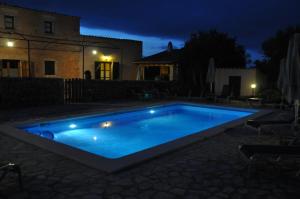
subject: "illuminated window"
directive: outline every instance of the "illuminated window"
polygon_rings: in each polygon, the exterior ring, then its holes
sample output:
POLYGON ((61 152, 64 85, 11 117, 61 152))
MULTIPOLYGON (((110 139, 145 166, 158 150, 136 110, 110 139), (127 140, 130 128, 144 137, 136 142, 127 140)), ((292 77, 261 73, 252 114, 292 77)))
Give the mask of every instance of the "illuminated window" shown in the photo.
POLYGON ((5 15, 4 18, 4 23, 5 29, 14 29, 14 16, 9 16, 5 15))
POLYGON ((53 22, 47 21, 45 21, 44 24, 44 32, 47 33, 53 33, 53 22))
POLYGON ((111 80, 111 63, 109 62, 101 62, 100 65, 100 79, 103 80, 111 80))

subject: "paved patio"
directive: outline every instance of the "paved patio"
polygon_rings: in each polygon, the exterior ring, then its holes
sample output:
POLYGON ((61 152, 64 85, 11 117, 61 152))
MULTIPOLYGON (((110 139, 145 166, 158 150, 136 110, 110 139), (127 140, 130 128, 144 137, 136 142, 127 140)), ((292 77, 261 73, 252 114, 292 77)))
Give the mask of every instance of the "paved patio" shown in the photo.
MULTIPOLYGON (((0 154, 1 160, 11 160, 21 165, 23 171, 24 191, 20 192, 14 178, 5 178, 0 185, 0 198, 36 198, 41 199, 82 198, 86 199, 107 198, 117 199, 122 198, 130 199, 139 198, 145 199, 150 198, 160 199, 179 198, 209 198, 213 199, 232 198, 264 198, 268 199, 279 198, 300 198, 300 179, 286 173, 279 174, 278 170, 267 167, 248 178, 246 171, 238 153, 237 146, 242 143, 276 143, 277 139, 273 136, 263 136, 258 139, 256 131, 240 126, 208 139, 171 153, 143 163, 132 168, 115 174, 108 174, 85 166, 81 164, 37 147, 0 134, 0 154)), ((61 115, 72 112, 81 112, 85 110, 114 110, 126 106, 120 102, 115 104, 75 105, 69 107, 37 108, 24 110, 17 113, 5 112, 6 117, 2 117, 2 121, 45 117, 51 115, 61 115)), ((136 105, 136 102, 127 103, 126 107, 136 105)), ((277 112, 271 117, 277 117, 277 112)), ((140 102, 140 106, 146 102, 140 102)), ((287 127, 282 130, 286 131, 287 127)))

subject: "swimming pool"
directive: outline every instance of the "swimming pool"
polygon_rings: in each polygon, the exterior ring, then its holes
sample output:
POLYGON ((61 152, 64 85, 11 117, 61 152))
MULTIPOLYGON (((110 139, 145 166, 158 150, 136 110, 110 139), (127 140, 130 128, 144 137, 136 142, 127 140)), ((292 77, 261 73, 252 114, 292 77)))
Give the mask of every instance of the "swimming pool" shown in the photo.
MULTIPOLYGON (((169 143, 174 143, 179 147, 197 140, 197 136, 207 135, 209 129, 213 129, 213 133, 219 127, 227 128, 229 124, 233 124, 258 113, 258 111, 253 109, 242 109, 212 106, 180 103, 172 104, 141 108, 133 110, 94 115, 89 115, 82 117, 74 117, 66 119, 27 124, 17 125, 17 129, 22 130, 23 134, 27 134, 38 139, 43 148, 50 148, 46 146, 56 143, 58 148, 64 148, 58 152, 61 154, 70 153, 76 156, 85 156, 84 161, 90 157, 104 159, 106 163, 103 162, 98 164, 106 165, 110 161, 108 165, 112 165, 112 162, 121 161, 128 159, 142 159, 153 156, 152 151, 159 151, 160 147, 162 152, 169 151, 163 148, 164 144, 167 149, 176 149, 169 143), (182 142, 184 139, 189 141, 182 142)), ((72 159, 79 160, 76 157, 72 159)), ((53 152, 57 152, 55 148, 53 152)), ((130 165, 127 162, 126 166, 130 165)))

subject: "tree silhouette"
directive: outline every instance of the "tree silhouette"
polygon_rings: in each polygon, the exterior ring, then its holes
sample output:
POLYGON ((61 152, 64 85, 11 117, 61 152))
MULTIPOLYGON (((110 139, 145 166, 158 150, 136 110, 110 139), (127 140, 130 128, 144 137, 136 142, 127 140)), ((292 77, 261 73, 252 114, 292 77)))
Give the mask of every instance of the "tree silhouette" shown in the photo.
POLYGON ((300 26, 297 26, 293 27, 289 27, 283 30, 279 30, 274 37, 272 37, 268 39, 263 42, 262 47, 265 56, 265 60, 260 61, 256 61, 256 68, 262 72, 266 77, 267 79, 267 83, 266 87, 276 87, 276 84, 278 76, 279 71, 280 61, 281 59, 286 57, 287 53, 288 46, 289 40, 294 33, 300 33, 300 26))
POLYGON ((244 47, 238 44, 237 43, 235 38, 229 36, 227 33, 219 32, 216 30, 211 30, 206 32, 200 32, 191 35, 190 39, 185 43, 183 50, 181 67, 179 72, 180 76, 180 81, 183 86, 185 91, 189 90, 191 92, 195 95, 202 95, 204 91, 206 86, 205 79, 208 67, 209 60, 212 56, 215 60, 216 67, 231 68, 244 68, 246 65, 247 57, 245 53, 244 47))

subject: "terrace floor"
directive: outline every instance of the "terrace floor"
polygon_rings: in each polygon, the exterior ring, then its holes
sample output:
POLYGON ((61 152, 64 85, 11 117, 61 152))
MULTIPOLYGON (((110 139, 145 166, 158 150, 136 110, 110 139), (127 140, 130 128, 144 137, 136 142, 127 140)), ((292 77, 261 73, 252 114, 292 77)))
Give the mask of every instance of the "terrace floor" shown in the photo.
MULTIPOLYGON (((37 147, 0 134, 0 154, 1 160, 10 160, 20 164, 23 172, 24 192, 19 192, 14 176, 5 178, 0 184, 0 198, 29 198, 48 199, 76 198, 93 199, 110 198, 117 199, 122 198, 131 199, 140 198, 144 199, 151 198, 159 199, 180 198, 194 199, 199 198, 221 199, 226 198, 262 198, 266 199, 283 198, 300 198, 300 179, 287 172, 279 173, 277 169, 268 166, 248 177, 237 148, 240 143, 274 143, 278 141, 275 136, 266 135, 259 137, 255 131, 243 126, 239 126, 205 140, 168 154, 151 160, 119 173, 109 174, 87 167, 81 164, 37 147)), ((117 110, 121 107, 128 107, 149 104, 149 102, 114 102, 116 103, 87 104, 25 109, 18 111, 5 111, 0 117, 0 122, 15 120, 20 120, 60 115, 95 110, 104 111, 117 110)), ((278 131, 286 131, 290 128, 286 126, 275 129, 278 131)), ((269 117, 278 117, 278 111, 269 117)))

